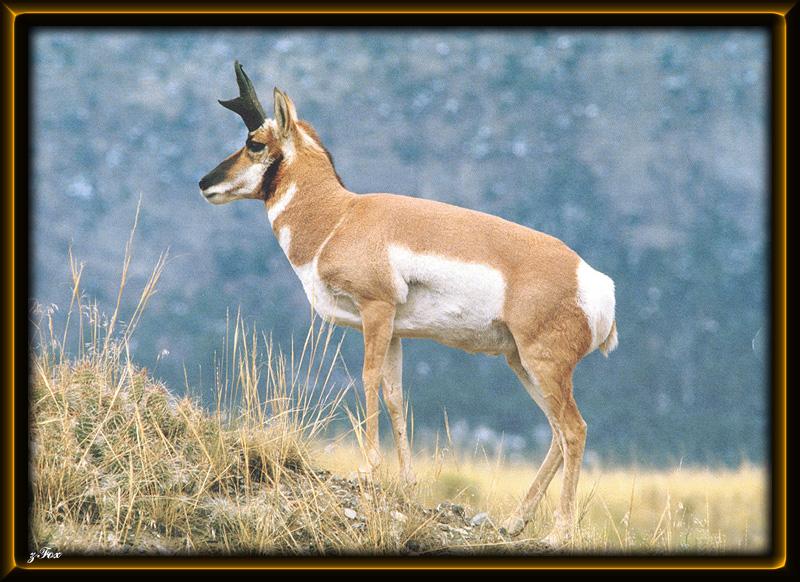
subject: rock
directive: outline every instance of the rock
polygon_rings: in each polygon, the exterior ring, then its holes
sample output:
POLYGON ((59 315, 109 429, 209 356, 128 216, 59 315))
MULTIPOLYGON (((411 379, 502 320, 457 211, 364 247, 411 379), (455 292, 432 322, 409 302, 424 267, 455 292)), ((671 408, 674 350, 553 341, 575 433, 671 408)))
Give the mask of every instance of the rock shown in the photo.
POLYGON ((470 526, 479 526, 490 520, 489 519, 489 514, 486 512, 481 512, 472 517, 470 521, 470 526))
POLYGON ((354 520, 357 516, 357 512, 354 510, 350 508, 345 508, 343 511, 345 516, 349 519, 354 520))
POLYGON ((421 551, 421 546, 419 542, 415 540, 411 539, 406 542, 405 545, 405 549, 411 553, 417 553, 421 551))
POLYGON ((439 513, 445 513, 449 512, 456 515, 460 516, 464 516, 464 508, 460 505, 455 504, 446 501, 441 503, 437 505, 436 510, 439 513))
POLYGON ((402 513, 398 511, 395 510, 390 512, 390 516, 396 521, 403 523, 407 521, 407 517, 402 513))

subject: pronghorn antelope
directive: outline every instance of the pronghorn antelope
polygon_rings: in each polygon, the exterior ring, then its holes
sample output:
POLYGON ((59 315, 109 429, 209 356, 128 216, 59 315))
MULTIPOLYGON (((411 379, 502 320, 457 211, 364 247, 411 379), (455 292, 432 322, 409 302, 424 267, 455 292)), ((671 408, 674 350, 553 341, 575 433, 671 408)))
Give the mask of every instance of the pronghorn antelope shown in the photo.
POLYGON ((249 129, 245 146, 224 160, 199 182, 204 197, 215 205, 242 199, 263 200, 271 227, 316 312, 325 320, 361 330, 364 338, 363 384, 366 396, 366 471, 374 469, 381 461, 378 426, 380 385, 390 417, 401 470, 406 481, 415 481, 406 431, 402 385, 402 338, 428 338, 466 351, 502 355, 549 420, 553 439, 528 493, 504 526, 510 536, 521 532, 558 469, 563 465, 563 485, 552 538, 559 541, 569 536, 573 527, 576 488, 585 444, 586 426, 573 397, 572 375, 577 362, 598 347, 605 355, 617 346, 614 281, 594 269, 558 239, 494 216, 434 201, 391 194, 356 194, 346 190, 317 134, 307 122, 298 119, 293 101, 279 89, 274 89, 274 119, 267 119, 251 82, 237 60, 235 67, 240 96, 220 104, 240 115, 249 129))

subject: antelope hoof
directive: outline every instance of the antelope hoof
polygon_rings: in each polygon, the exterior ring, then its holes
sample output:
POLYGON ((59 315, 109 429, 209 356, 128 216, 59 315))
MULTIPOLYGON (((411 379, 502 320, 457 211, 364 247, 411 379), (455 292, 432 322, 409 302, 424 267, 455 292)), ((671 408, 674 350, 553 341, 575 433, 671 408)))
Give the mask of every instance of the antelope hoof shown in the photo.
POLYGON ((541 539, 541 543, 553 549, 558 549, 562 547, 568 540, 568 536, 565 535, 564 532, 553 530, 548 535, 541 539))
POLYGON ((541 542, 555 549, 561 548, 563 546, 571 540, 571 528, 564 522, 557 521, 556 523, 548 535, 541 540, 541 542))
POLYGON ((512 516, 504 521, 500 529, 501 534, 511 537, 515 537, 521 533, 526 524, 525 520, 518 516, 512 516))
POLYGON ((372 480, 375 475, 375 470, 376 468, 369 464, 364 465, 360 465, 358 468, 358 477, 363 480, 372 480))
POLYGON ((358 468, 359 477, 366 479, 372 479, 380 466, 381 465, 382 457, 378 451, 372 450, 367 453, 366 463, 358 468))
POLYGON ((403 479, 406 485, 411 486, 415 486, 417 483, 417 478, 413 470, 408 469, 408 470, 403 471, 403 479))
POLYGON ((369 465, 373 471, 377 469, 382 463, 382 455, 378 450, 372 449, 367 454, 367 461, 369 465))

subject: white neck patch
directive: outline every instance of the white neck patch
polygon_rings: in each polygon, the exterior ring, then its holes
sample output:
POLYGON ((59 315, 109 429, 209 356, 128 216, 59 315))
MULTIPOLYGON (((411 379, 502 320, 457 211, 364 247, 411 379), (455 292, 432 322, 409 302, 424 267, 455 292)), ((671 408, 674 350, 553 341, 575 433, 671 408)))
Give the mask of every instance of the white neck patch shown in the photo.
POLYGON ((279 244, 284 252, 288 259, 291 240, 291 230, 287 225, 281 228, 278 239, 279 244))
POLYGON ((271 225, 273 224, 278 217, 286 208, 292 200, 297 190, 296 183, 292 182, 287 188, 280 197, 277 202, 268 209, 268 218, 271 225))

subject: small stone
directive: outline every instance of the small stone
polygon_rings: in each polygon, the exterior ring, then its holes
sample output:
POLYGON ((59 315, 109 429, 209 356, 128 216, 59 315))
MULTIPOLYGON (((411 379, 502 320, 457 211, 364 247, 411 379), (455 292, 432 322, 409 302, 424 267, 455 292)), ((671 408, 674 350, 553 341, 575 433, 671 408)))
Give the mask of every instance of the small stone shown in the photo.
POLYGON ((464 510, 463 506, 446 501, 438 504, 436 508, 436 512, 442 514, 449 513, 458 516, 464 516, 464 510))
POLYGON ((345 508, 343 511, 345 516, 349 519, 354 520, 357 516, 357 512, 354 510, 350 508, 345 508))
POLYGON ((407 521, 407 517, 402 513, 398 511, 390 511, 390 516, 396 521, 403 523, 407 521))
POLYGON ((405 543, 405 547, 409 552, 413 553, 416 553, 421 551, 421 547, 420 543, 415 540, 411 539, 413 540, 409 540, 405 543))
POLYGON ((470 525, 475 526, 479 526, 489 520, 489 516, 487 512, 481 512, 472 517, 470 521, 470 525))

